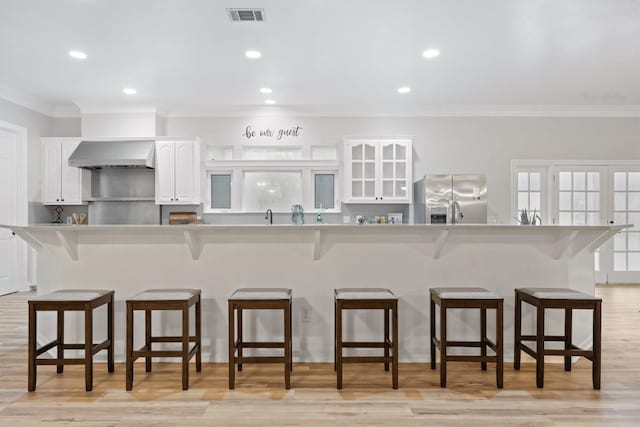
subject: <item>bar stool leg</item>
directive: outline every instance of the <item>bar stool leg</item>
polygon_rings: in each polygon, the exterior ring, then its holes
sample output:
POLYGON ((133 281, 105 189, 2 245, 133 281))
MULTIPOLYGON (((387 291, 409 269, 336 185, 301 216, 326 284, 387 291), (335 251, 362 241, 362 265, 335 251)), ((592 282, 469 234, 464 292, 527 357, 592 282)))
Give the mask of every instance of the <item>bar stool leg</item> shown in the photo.
POLYGON ((513 365, 515 370, 520 370, 521 358, 521 301, 520 296, 518 291, 516 289, 515 294, 515 301, 514 336, 514 363, 513 365))
POLYGON ((538 388, 543 388, 544 382, 544 339, 545 335, 544 320, 544 307, 541 305, 537 305, 537 317, 536 340, 536 383, 538 388))
POLYGON ((447 333, 446 329, 447 325, 446 314, 447 314, 446 305, 443 301, 440 307, 440 387, 446 387, 447 369, 447 333))
POLYGON ((337 369, 337 303, 335 299, 334 300, 334 371, 338 370, 337 369))
POLYGON ((197 347, 196 354, 196 371, 201 373, 202 359, 201 331, 201 301, 199 298, 195 306, 195 314, 196 318, 195 325, 196 343, 197 347))
POLYGON ((342 353, 342 304, 338 301, 336 304, 335 320, 336 328, 336 357, 337 379, 337 389, 342 389, 343 378, 342 353))
POLYGON ((58 341, 57 348, 57 357, 59 361, 57 365, 57 373, 63 373, 64 365, 62 361, 64 357, 64 310, 57 310, 57 337, 58 341))
POLYGON ((189 307, 186 302, 182 310, 182 386, 183 390, 188 390, 189 384, 189 316, 189 307))
POLYGON ((36 381, 37 371, 36 360, 37 330, 37 313, 33 305, 29 304, 29 318, 28 325, 29 323, 28 342, 28 391, 34 391, 36 387, 36 381))
POLYGON ((126 390, 128 391, 132 390, 133 378, 134 374, 133 367, 133 336, 134 320, 132 304, 128 303, 126 308, 127 312, 126 327, 127 332, 126 333, 126 390))
POLYGON ((292 328, 292 304, 291 300, 288 304, 289 314, 289 326, 290 330, 289 351, 289 368, 292 373, 293 370, 293 342, 292 337, 293 333, 292 328))
MULTIPOLYGON (((145 312, 145 343, 146 351, 149 352, 151 351, 152 343, 151 339, 152 335, 152 311, 147 309, 145 312)), ((148 353, 145 359, 145 372, 152 372, 152 358, 148 353)))
POLYGON ((496 365, 497 387, 502 390, 503 386, 504 357, 504 355, 503 318, 503 301, 499 300, 497 304, 496 317, 496 331, 497 361, 496 365))
POLYGON ((593 314, 593 356, 592 371, 593 389, 599 390, 601 386, 601 301, 596 301, 594 305, 593 314))
POLYGON ((285 335, 284 339, 285 343, 284 347, 285 355, 284 359, 285 381, 285 387, 288 391, 290 388, 290 381, 291 371, 290 367, 291 355, 291 323, 290 319, 291 313, 289 303, 283 310, 284 314, 284 321, 285 335))
POLYGON ((432 296, 430 294, 430 338, 430 365, 432 370, 436 370, 436 347, 434 341, 436 334, 436 324, 435 303, 432 296))
POLYGON ((392 383, 393 389, 398 389, 398 356, 399 352, 398 343, 398 318, 397 301, 394 301, 392 311, 392 324, 393 330, 392 334, 393 336, 392 347, 393 351, 392 370, 392 383))
MULTIPOLYGON (((487 329, 486 308, 481 308, 480 311, 481 338, 480 342, 481 346, 480 348, 481 352, 481 356, 485 357, 487 354, 487 345, 486 343, 487 329)), ((481 364, 481 370, 486 371, 487 369, 487 364, 484 360, 481 364)))
MULTIPOLYGON (((238 341, 237 350, 237 354, 239 359, 241 359, 243 355, 243 310, 239 308, 237 310, 237 343, 238 341)), ((238 362, 237 367, 238 371, 242 371, 243 365, 241 362, 238 362)))
MULTIPOLYGON (((564 331, 565 337, 564 350, 571 350, 572 340, 572 309, 565 309, 565 318, 564 331)), ((572 356, 564 356, 564 371, 571 371, 572 367, 572 356)))
POLYGON ((390 351, 389 344, 390 339, 389 332, 389 309, 384 309, 384 354, 385 360, 384 367, 385 371, 389 371, 389 364, 388 360, 389 356, 389 349, 390 351))
POLYGON ((234 389, 235 385, 235 325, 234 327, 235 319, 234 312, 235 308, 232 302, 229 302, 228 307, 228 329, 229 327, 228 336, 228 367, 229 385, 229 389, 234 389))
POLYGON ((108 304, 107 309, 107 338, 109 341, 109 345, 107 349, 108 364, 107 365, 109 373, 113 373, 115 368, 114 365, 114 303, 112 297, 108 304))
MULTIPOLYGON (((571 350, 571 339, 573 331, 573 311, 569 308, 564 309, 564 350, 571 350)), ((564 356, 564 371, 571 371, 571 356, 564 356)))
POLYGON ((93 384, 93 308, 89 306, 85 308, 85 385, 86 391, 91 391, 93 384))

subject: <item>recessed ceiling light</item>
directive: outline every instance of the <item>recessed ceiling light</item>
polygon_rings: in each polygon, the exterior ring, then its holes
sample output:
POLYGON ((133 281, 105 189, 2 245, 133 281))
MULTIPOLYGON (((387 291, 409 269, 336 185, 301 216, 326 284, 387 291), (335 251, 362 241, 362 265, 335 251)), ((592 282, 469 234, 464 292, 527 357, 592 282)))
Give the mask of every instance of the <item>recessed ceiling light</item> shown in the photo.
POLYGON ((253 59, 257 59, 261 57, 261 52, 254 50, 249 50, 245 52, 245 56, 248 58, 253 59))
POLYGON ((265 99, 265 104, 269 105, 273 105, 276 104, 276 101, 271 99, 267 99, 266 101, 265 99))
POLYGON ((428 59, 432 59, 437 57, 441 54, 440 53, 439 49, 432 48, 424 51, 423 52, 423 57, 428 59))
POLYGON ((398 93, 402 94, 406 94, 411 92, 411 88, 407 86, 404 86, 397 89, 398 93))
POLYGON ((71 56, 71 57, 79 60, 83 60, 87 59, 87 54, 81 51, 73 50, 69 52, 69 56, 71 56))
POLYGON ((127 95, 135 95, 137 93, 136 89, 128 87, 123 89, 123 93, 127 95))
POLYGON ((260 89, 260 92, 264 94, 270 94, 272 93, 272 89, 270 88, 264 87, 260 89))

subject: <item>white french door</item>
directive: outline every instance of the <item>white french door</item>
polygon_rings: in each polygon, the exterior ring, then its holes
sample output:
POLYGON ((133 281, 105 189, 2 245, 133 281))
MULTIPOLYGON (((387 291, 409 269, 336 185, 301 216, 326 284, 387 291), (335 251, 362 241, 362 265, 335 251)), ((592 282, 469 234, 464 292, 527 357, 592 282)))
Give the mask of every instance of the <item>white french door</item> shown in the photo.
POLYGON ((617 165, 607 166, 592 166, 561 165, 553 167, 553 209, 554 223, 566 225, 634 224, 633 228, 622 231, 596 250, 594 259, 595 279, 597 283, 640 283, 640 166, 617 165))
MULTIPOLYGON (((554 223, 564 225, 598 225, 608 223, 608 175, 606 167, 598 166, 561 166, 555 166, 553 171, 554 193, 553 201, 554 223)), ((609 265, 606 247, 604 246, 595 251, 594 258, 595 281, 600 283, 606 282, 608 266, 609 265)))
MULTIPOLYGON (((17 167, 18 139, 15 134, 0 129, 0 224, 13 225, 17 223, 17 186, 18 178, 17 167)), ((0 295, 4 295, 18 290, 18 239, 8 229, 0 229, 0 295)))
POLYGON ((608 273, 608 283, 640 283, 640 166, 618 166, 610 168, 609 175, 612 189, 609 206, 609 217, 611 222, 615 224, 634 224, 633 228, 624 230, 616 235, 610 245, 610 267, 608 273))

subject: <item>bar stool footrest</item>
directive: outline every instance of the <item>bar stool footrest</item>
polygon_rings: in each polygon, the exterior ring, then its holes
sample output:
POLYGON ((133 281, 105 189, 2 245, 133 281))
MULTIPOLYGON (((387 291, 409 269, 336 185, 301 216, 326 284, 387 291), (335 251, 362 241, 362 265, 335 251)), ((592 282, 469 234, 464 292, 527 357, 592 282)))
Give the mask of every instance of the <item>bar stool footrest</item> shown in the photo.
POLYGON ((283 363, 288 362, 284 356, 251 356, 247 357, 243 356, 241 357, 235 356, 235 364, 254 363, 283 363))
POLYGON ((392 363, 393 361, 392 355, 388 357, 382 356, 342 356, 342 363, 392 363))
POLYGON ((343 348, 384 348, 387 346, 392 348, 392 344, 390 340, 385 343, 385 342, 343 342, 342 345, 343 348))

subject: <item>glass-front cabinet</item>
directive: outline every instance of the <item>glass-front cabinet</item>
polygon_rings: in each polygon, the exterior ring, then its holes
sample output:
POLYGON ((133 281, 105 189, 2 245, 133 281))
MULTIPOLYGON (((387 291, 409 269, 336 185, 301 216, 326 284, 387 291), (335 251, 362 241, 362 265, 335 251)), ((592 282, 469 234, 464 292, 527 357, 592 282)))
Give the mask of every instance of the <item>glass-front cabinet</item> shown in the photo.
POLYGON ((412 141, 407 139, 351 139, 345 141, 345 185, 345 203, 411 203, 411 195, 412 141))

